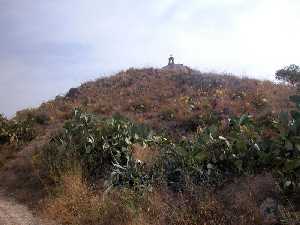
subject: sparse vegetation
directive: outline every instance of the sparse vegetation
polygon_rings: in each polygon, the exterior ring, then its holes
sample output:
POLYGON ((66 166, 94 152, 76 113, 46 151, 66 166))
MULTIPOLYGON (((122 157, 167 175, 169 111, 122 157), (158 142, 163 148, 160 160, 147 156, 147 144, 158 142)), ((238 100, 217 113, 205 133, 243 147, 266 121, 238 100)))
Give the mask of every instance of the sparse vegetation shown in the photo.
POLYGON ((138 172, 139 162, 132 157, 131 151, 134 144, 144 144, 149 135, 149 131, 145 127, 136 125, 119 116, 116 116, 110 119, 103 119, 84 113, 79 109, 74 110, 74 117, 69 121, 65 123, 64 130, 50 141, 49 145, 47 145, 42 153, 41 162, 50 175, 55 178, 60 178, 62 172, 66 171, 74 166, 74 164, 79 163, 84 173, 86 178, 94 179, 101 178, 113 175, 113 183, 116 183, 131 186, 135 185, 135 176, 139 176, 138 172))
MULTIPOLYGON (((52 124, 59 128, 34 156, 34 164, 48 194, 42 205, 44 213, 64 224, 76 225, 85 224, 188 224, 273 224, 265 218, 270 217, 274 224, 290 220, 296 223, 299 203, 300 165, 300 98, 293 87, 248 79, 241 79, 227 75, 204 74, 193 72, 186 74, 151 69, 139 70, 131 69, 116 76, 87 83, 73 90, 66 96, 44 104, 31 114, 33 119, 34 127, 41 126, 46 127, 52 124), (279 203, 281 207, 274 206, 273 202, 279 203)), ((1 117, 1 126, 4 127, 11 122, 1 117)))
MULTIPOLYGON (((46 149, 43 164, 48 165, 50 171, 62 171, 62 164, 77 161, 86 172, 85 178, 94 177, 105 172, 111 172, 103 178, 115 186, 137 190, 148 191, 160 184, 166 184, 172 191, 185 193, 196 187, 214 188, 235 177, 259 174, 263 171, 271 171, 279 180, 282 190, 287 190, 290 194, 299 192, 299 184, 300 154, 298 149, 299 123, 299 110, 291 111, 290 120, 287 113, 282 114, 278 119, 274 118, 268 121, 262 126, 257 123, 248 115, 229 119, 228 127, 222 127, 218 122, 200 131, 192 140, 184 139, 178 142, 162 136, 149 135, 149 131, 141 130, 130 122, 120 119, 111 119, 102 121, 96 118, 76 110, 74 117, 71 121, 66 123, 64 134, 56 137, 50 143, 50 148, 46 149), (133 158, 132 149, 135 144, 145 145, 144 152, 147 148, 158 148, 161 153, 146 171, 146 163, 133 158), (266 139, 261 135, 271 129, 275 132, 266 139)), ((228 224, 226 215, 222 215, 217 222, 221 224, 228 224)), ((181 224, 190 224, 189 219, 180 216, 179 220, 181 224)), ((300 104, 298 95, 290 97, 299 108, 300 104)), ((257 211, 252 222, 258 224, 261 219, 257 211)), ((204 220, 201 216, 192 219, 196 221, 208 222, 210 217, 204 220)), ((180 208, 179 214, 181 213, 189 215, 188 208, 180 208)), ((218 208, 212 210, 222 210, 220 204, 212 201, 213 205, 218 208)), ((204 208, 209 206, 201 206, 198 213, 204 208)), ((170 223, 174 223, 173 219, 170 223)))
POLYGON ((277 71, 276 74, 276 79, 289 83, 293 85, 294 85, 300 82, 300 67, 298 65, 292 64, 284 68, 277 71))
POLYGON ((6 144, 6 143, 19 145, 20 144, 31 141, 35 136, 35 132, 32 125, 33 122, 30 117, 24 120, 17 121, 11 120, 10 121, 5 118, 1 115, 0 116, 0 144, 6 144))

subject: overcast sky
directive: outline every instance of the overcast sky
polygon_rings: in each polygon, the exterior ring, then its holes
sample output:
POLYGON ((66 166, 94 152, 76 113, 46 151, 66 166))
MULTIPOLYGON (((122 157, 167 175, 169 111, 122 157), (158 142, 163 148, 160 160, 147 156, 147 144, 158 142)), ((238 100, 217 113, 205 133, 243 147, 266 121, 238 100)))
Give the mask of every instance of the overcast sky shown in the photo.
POLYGON ((283 66, 294 63, 300 65, 300 0, 294 0, 146 0, 46 0, 42 1, 32 0, 0 0, 0 112, 8 116, 12 116, 19 109, 36 106, 46 100, 64 93, 71 87, 77 86, 82 82, 93 79, 100 76, 112 74, 122 69, 126 69, 130 67, 161 67, 167 63, 167 58, 172 52, 176 61, 203 71, 225 72, 263 79, 272 79, 275 71, 283 66))

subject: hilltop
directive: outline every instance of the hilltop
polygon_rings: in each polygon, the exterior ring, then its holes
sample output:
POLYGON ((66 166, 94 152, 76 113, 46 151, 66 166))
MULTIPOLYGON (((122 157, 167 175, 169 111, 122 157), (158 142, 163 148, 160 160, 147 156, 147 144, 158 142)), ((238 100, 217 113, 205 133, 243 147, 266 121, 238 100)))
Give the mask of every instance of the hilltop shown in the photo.
MULTIPOLYGON (((110 116, 116 114, 120 114, 140 123, 144 123, 155 129, 162 130, 175 134, 177 133, 184 134, 195 131, 196 127, 202 123, 207 123, 210 117, 214 116, 225 119, 231 116, 238 116, 244 113, 248 113, 254 116, 262 116, 268 113, 275 113, 289 106, 288 96, 292 95, 296 91, 291 88, 284 85, 276 84, 269 81, 262 81, 246 78, 240 78, 230 75, 222 75, 192 71, 187 72, 155 69, 150 68, 148 69, 130 69, 124 72, 121 72, 111 77, 85 83, 77 88, 73 88, 64 96, 58 96, 56 99, 43 104, 38 109, 31 111, 40 114, 44 114, 52 120, 57 122, 61 122, 65 119, 69 118, 72 111, 75 107, 80 107, 89 112, 101 115, 110 116)), ((26 112, 26 111, 17 113, 19 117, 26 112)))
MULTIPOLYGON (((38 202, 46 198, 46 212, 55 219, 55 214, 66 212, 61 216, 64 224, 77 224, 79 220, 63 202, 67 202, 85 217, 96 212, 81 212, 80 209, 88 207, 99 210, 105 208, 105 220, 102 224, 183 224, 194 224, 193 220, 200 224, 262 224, 261 211, 265 204, 277 200, 282 203, 285 197, 277 187, 277 173, 273 173, 274 166, 266 163, 273 156, 267 154, 263 156, 266 161, 251 165, 250 161, 261 157, 245 154, 238 160, 225 155, 224 159, 214 158, 220 153, 215 153, 218 149, 239 147, 252 151, 256 144, 264 147, 266 139, 275 140, 279 140, 279 118, 282 111, 290 112, 295 109, 295 104, 290 101, 288 97, 296 94, 295 88, 281 84, 224 74, 202 73, 176 64, 175 67, 159 69, 150 68, 125 70, 113 76, 87 82, 76 88, 72 88, 64 95, 44 103, 39 108, 20 111, 13 120, 9 121, 3 118, 1 123, 5 124, 14 123, 9 129, 18 131, 13 138, 0 133, 0 187, 15 195, 16 199, 36 209, 38 202), (71 159, 77 160, 77 156, 66 154, 60 150, 71 148, 80 150, 80 162, 85 179, 84 183, 76 174, 61 175, 56 166, 63 161, 71 159), (110 170, 116 166, 115 156, 122 161, 123 154, 127 155, 127 165, 133 162, 135 184, 133 190, 131 181, 121 171, 126 165, 119 162, 120 174, 117 181, 108 179, 110 170), (90 155, 97 158, 94 164, 90 164, 90 159, 86 159, 81 150, 88 152, 98 152, 99 143, 113 143, 111 156, 90 155), (97 193, 107 184, 106 179, 119 187, 104 205, 99 206, 95 199, 99 200, 102 195, 97 193), (218 181, 199 178, 200 165, 210 175, 212 168, 217 168, 219 174, 214 177, 218 181), (155 191, 150 193, 146 201, 134 195, 138 192, 135 188, 144 190, 144 186, 151 186, 155 191), (180 151, 197 151, 197 149, 210 149, 209 156, 198 155, 196 160, 180 151), (49 197, 49 190, 59 184, 63 187, 58 198, 49 197), (164 157, 166 152, 174 152, 176 156, 168 156, 168 165, 156 163, 164 157), (129 161, 133 156, 148 163, 141 168, 133 161, 129 161), (119 207, 121 219, 110 214, 113 207, 119 207), (71 203, 69 198, 82 198, 82 193, 87 202, 71 203), (157 171, 163 175, 161 188, 157 188, 157 171), (98 187, 90 193, 90 183, 98 187), (141 151, 143 144, 151 153, 141 151), (187 205, 186 201, 191 201, 195 208, 187 205), (204 201, 201 206, 197 202, 200 198, 204 201), (164 168, 153 172, 153 168, 160 167, 164 168), (212 136, 212 141, 206 135, 206 131, 212 136), (207 196, 199 196, 200 192, 207 193, 207 196), (123 202, 129 203, 130 207, 126 208, 123 202), (226 210, 227 203, 233 206, 226 210), (214 194, 211 190, 218 190, 218 194, 214 194), (116 154, 115 148, 122 149, 116 154), (204 186, 197 183, 200 179, 204 186), (69 191, 75 196, 68 196, 69 191), (100 168, 106 172, 99 172, 100 168), (137 213, 139 218, 133 217, 137 213), (172 208, 170 204, 178 207, 172 208), (244 221, 239 218, 245 217, 244 221), (237 125, 231 124, 235 121, 237 125), (164 215, 160 214, 161 209, 164 215)), ((288 200, 296 200, 295 195, 288 200)), ((271 149, 269 144, 266 151, 271 149)))

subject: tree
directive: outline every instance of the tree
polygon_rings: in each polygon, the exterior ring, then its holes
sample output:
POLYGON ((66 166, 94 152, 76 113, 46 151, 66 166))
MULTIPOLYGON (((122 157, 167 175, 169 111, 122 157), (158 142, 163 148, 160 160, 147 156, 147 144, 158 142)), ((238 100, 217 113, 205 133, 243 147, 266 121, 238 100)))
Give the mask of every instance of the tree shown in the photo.
POLYGON ((277 71, 275 75, 275 77, 277 80, 281 80, 289 83, 293 85, 300 83, 300 67, 294 64, 292 64, 284 68, 277 71))

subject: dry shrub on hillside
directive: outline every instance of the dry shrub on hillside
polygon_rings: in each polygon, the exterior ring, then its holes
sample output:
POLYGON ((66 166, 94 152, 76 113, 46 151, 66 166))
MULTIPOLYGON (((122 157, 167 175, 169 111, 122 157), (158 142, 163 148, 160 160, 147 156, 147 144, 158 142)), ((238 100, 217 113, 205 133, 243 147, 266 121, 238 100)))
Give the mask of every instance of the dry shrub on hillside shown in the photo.
POLYGON ((163 225, 167 224, 174 225, 233 225, 237 224, 244 225, 248 225, 263 224, 256 205, 252 205, 253 201, 242 198, 235 199, 235 207, 241 207, 236 211, 222 200, 218 199, 216 194, 201 189, 201 193, 177 193, 171 192, 166 188, 154 188, 153 191, 142 194, 133 191, 129 189, 113 189, 109 192, 101 191, 94 191, 84 182, 79 174, 69 174, 64 177, 62 184, 56 195, 44 202, 44 213, 46 216, 56 220, 64 225, 163 225))
POLYGON ((130 209, 124 205, 121 198, 111 197, 104 197, 102 193, 98 194, 92 191, 92 190, 82 178, 81 174, 67 174, 62 180, 62 184, 59 188, 56 194, 44 202, 43 213, 48 217, 55 220, 64 225, 109 225, 118 224, 122 225, 131 224, 132 218, 132 213, 130 209))
POLYGON ((17 150, 15 146, 11 146, 6 144, 5 145, 1 145, 0 148, 0 168, 1 168, 10 160, 15 158, 14 154, 18 151, 17 150))

